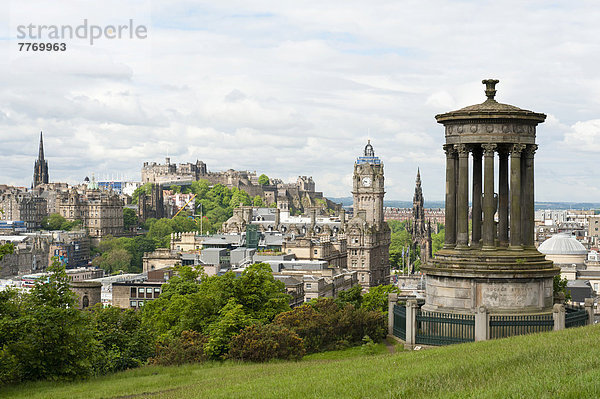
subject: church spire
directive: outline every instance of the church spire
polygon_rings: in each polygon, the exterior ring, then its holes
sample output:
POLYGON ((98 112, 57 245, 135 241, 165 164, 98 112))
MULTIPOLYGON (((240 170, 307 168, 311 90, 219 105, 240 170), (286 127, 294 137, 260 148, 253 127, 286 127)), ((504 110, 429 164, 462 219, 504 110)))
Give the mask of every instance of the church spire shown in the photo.
POLYGON ((41 184, 46 184, 49 182, 48 171, 48 166, 47 162, 44 158, 43 137, 42 132, 40 132, 39 152, 38 157, 34 164, 33 188, 41 184))
POLYGON ((44 156, 43 139, 43 135, 41 131, 40 134, 39 150, 38 159, 39 161, 44 160, 44 156))

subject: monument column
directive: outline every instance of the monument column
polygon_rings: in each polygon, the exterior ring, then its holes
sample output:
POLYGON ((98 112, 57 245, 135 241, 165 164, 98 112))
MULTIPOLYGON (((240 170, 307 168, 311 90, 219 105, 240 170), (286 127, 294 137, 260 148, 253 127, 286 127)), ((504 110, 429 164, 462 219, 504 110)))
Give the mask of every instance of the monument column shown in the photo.
POLYGON ((508 246, 508 211, 509 207, 508 194, 509 190, 508 183, 508 153, 504 150, 499 150, 499 182, 498 215, 498 241, 500 246, 508 246))
POLYGON ((445 211, 445 239, 444 248, 454 248, 456 245, 456 176, 455 172, 456 168, 456 152, 454 149, 453 145, 444 145, 444 149, 446 154, 446 188, 445 211))
POLYGON ((458 153, 458 161, 459 165, 458 178, 457 207, 457 249, 464 249, 468 248, 468 212, 469 186, 468 188, 469 170, 468 166, 469 160, 469 150, 467 146, 463 144, 454 145, 458 153))
POLYGON ((522 249, 521 240, 521 202, 521 153, 525 147, 525 145, 519 144, 514 144, 511 149, 510 194, 510 244, 509 249, 516 250, 522 249))
POLYGON ((482 146, 484 153, 484 169, 484 190, 483 207, 484 211, 483 230, 483 245, 482 249, 487 250, 495 249, 495 234, 494 229, 495 225, 494 216, 495 212, 494 189, 494 152, 497 146, 494 144, 484 144, 482 146))
POLYGON ((482 206, 481 202, 482 188, 482 153, 481 148, 476 147, 472 150, 473 164, 473 177, 472 200, 472 232, 471 247, 479 247, 482 233, 482 206))
POLYGON ((530 249, 535 248, 534 241, 535 228, 534 225, 534 214, 535 210, 534 205, 534 155, 538 145, 533 145, 528 145, 523 153, 521 164, 522 166, 522 175, 521 190, 522 200, 521 204, 522 208, 521 212, 522 230, 522 245, 526 248, 530 249))

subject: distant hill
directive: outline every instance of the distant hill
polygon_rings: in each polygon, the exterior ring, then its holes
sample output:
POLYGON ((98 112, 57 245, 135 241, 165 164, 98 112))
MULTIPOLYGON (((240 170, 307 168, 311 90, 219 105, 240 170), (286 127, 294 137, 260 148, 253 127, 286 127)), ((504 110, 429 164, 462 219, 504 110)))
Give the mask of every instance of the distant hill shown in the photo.
MULTIPOLYGON (((567 209, 579 210, 583 209, 588 210, 596 209, 600 210, 600 203, 586 202, 535 202, 535 210, 569 210, 567 209)), ((405 208, 412 208, 412 201, 388 200, 384 200, 384 207, 405 208)), ((332 202, 340 203, 344 206, 352 206, 353 202, 352 197, 328 197, 332 202)), ((424 206, 427 208, 444 208, 445 204, 444 201, 425 201, 424 206)))

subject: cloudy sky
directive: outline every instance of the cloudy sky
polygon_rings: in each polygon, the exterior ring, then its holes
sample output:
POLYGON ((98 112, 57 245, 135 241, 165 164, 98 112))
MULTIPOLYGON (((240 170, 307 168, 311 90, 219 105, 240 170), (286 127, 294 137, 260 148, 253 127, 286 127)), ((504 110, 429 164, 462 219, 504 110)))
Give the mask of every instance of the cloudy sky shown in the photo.
POLYGON ((433 115, 484 101, 482 78, 499 78, 497 101, 548 114, 547 122, 538 128, 539 150, 536 157, 536 199, 540 201, 600 201, 599 155, 600 151, 600 9, 594 1, 327 1, 127 1, 2 1, 0 17, 0 183, 30 186, 40 130, 44 130, 46 155, 52 181, 78 182, 93 173, 99 178, 139 180, 143 161, 195 162, 199 158, 212 170, 243 169, 291 180, 300 175, 313 175, 319 190, 330 196, 350 196, 353 161, 361 154, 368 137, 385 164, 387 199, 411 200, 416 170, 420 166, 426 200, 444 199, 443 130, 433 115), (85 19, 97 26, 132 24, 147 26, 147 38, 98 39, 92 46, 87 39, 52 40, 66 43, 66 52, 19 52, 18 25, 81 25, 85 19))

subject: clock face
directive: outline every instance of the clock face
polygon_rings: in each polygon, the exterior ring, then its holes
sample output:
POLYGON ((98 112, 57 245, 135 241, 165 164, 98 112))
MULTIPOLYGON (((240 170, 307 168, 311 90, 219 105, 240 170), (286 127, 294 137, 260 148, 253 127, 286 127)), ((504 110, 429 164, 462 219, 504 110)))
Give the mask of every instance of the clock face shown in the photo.
POLYGON ((368 187, 370 187, 372 182, 370 177, 364 177, 362 180, 362 182, 363 186, 368 187))

